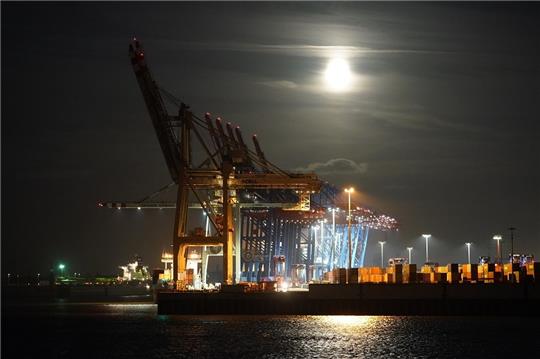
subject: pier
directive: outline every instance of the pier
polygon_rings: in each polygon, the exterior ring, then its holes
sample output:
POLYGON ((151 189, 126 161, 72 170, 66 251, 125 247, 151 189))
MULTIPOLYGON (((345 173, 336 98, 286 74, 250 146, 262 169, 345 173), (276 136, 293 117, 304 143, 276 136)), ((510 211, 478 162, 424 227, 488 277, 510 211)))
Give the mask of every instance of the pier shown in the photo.
POLYGON ((230 293, 218 292, 214 293, 194 292, 158 292, 156 298, 159 314, 239 314, 290 315, 517 315, 538 316, 540 312, 540 287, 535 283, 521 284, 440 284, 311 284, 308 291, 299 292, 253 293, 230 293))

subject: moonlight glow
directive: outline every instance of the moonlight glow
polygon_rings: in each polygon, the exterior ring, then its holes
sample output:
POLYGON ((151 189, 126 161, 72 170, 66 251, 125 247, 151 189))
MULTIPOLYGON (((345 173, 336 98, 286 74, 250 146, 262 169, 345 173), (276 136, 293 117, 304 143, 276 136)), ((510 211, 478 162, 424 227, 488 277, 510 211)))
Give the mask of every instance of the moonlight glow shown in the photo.
POLYGON ((346 60, 339 58, 334 58, 329 61, 326 68, 324 75, 325 82, 327 87, 330 91, 337 92, 341 92, 346 91, 350 88, 352 80, 352 74, 348 63, 346 60))

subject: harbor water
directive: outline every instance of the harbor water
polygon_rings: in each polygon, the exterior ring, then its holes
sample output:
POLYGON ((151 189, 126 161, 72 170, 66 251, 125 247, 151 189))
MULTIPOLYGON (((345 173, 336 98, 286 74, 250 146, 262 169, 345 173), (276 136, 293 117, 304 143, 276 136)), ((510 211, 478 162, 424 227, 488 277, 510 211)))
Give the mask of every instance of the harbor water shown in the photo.
POLYGON ((518 317, 438 317, 404 316, 400 317, 380 316, 177 316, 157 315, 156 305, 149 303, 69 303, 57 302, 45 304, 14 304, 2 307, 2 358, 238 358, 495 358, 540 357, 540 337, 536 318, 518 317))

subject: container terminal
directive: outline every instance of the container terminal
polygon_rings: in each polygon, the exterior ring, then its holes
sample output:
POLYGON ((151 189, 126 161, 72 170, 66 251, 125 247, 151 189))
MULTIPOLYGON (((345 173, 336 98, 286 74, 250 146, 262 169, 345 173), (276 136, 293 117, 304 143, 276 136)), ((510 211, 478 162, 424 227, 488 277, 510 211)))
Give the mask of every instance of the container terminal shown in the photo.
MULTIPOLYGON (((339 189, 312 173, 295 173, 283 170, 266 158, 256 134, 252 136, 253 151, 244 140, 240 127, 207 113, 199 117, 182 101, 158 85, 149 69, 145 52, 139 40, 134 37, 129 46, 129 56, 173 183, 138 201, 110 201, 98 203, 100 207, 115 209, 175 209, 175 217, 171 253, 162 253, 163 269, 154 272, 155 296, 159 314, 518 314, 537 315, 540 310, 540 265, 533 257, 516 255, 512 249, 507 263, 503 259, 499 246, 495 260, 483 256, 477 263, 457 264, 439 265, 428 260, 428 235, 424 235, 426 242, 426 264, 419 266, 404 258, 391 258, 387 267, 368 267, 364 266, 370 233, 374 231, 399 231, 399 222, 393 217, 351 203, 352 188, 347 188, 348 202, 338 202, 339 189), (156 201, 160 194, 176 188, 176 202, 156 201)), ((384 241, 381 245, 381 265, 384 241)))

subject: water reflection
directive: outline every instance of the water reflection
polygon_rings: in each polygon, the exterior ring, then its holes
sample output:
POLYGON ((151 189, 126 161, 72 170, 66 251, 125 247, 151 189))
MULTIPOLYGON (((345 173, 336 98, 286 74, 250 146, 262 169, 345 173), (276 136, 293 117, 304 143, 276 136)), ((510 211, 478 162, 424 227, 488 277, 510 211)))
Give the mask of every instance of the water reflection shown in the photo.
POLYGON ((343 315, 333 315, 331 316, 327 316, 313 317, 317 318, 325 323, 339 327, 344 327, 351 328, 368 326, 372 322, 378 318, 371 316, 365 316, 343 315))

